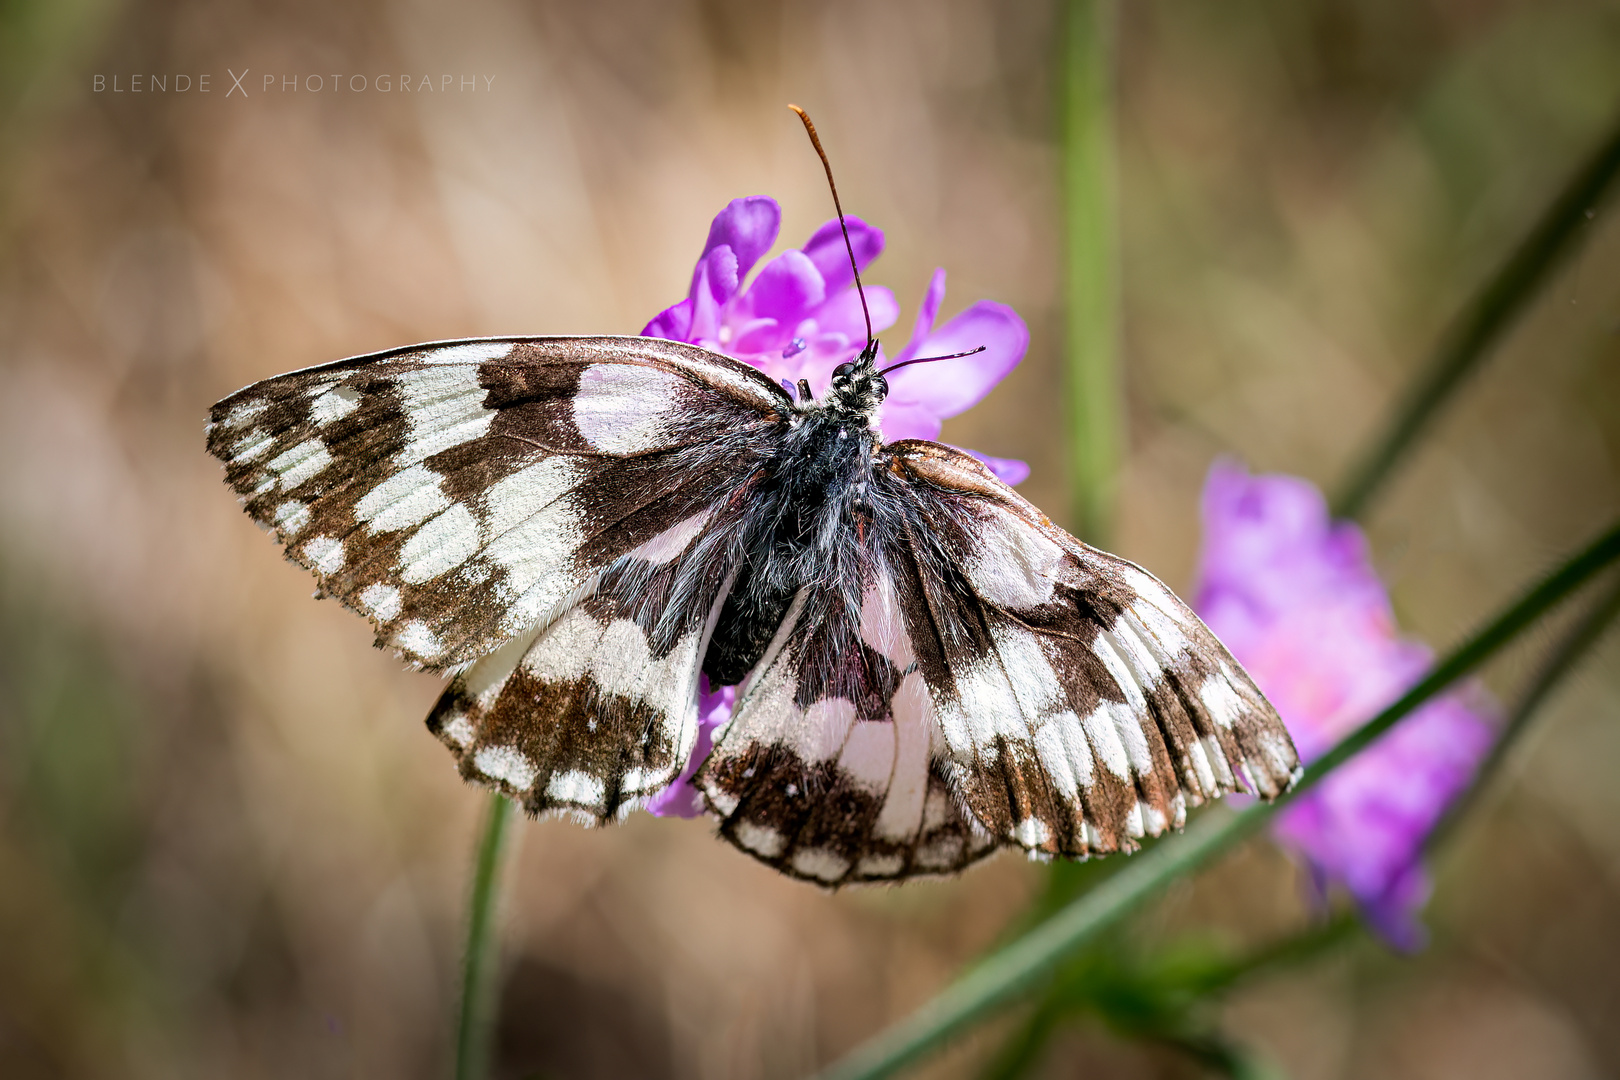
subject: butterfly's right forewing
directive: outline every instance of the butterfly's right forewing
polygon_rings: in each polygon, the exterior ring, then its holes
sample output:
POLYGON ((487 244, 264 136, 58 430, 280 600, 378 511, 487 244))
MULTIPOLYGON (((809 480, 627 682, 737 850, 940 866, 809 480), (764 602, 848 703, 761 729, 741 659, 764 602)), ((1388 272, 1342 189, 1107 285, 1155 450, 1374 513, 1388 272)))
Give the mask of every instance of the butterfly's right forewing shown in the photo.
POLYGON ((323 590, 371 618, 380 639, 423 667, 442 669, 470 663, 544 621, 612 560, 729 495, 779 436, 788 400, 770 381, 738 363, 690 346, 642 338, 543 338, 451 342, 361 357, 266 380, 221 400, 213 409, 208 441, 252 517, 275 532, 290 556, 313 570, 323 590))
POLYGON ((322 589, 372 618, 380 644, 392 645, 421 666, 457 672, 428 723, 457 755, 466 776, 503 787, 533 811, 563 810, 608 820, 669 783, 692 751, 698 667, 735 561, 733 518, 761 463, 771 457, 786 428, 789 399, 763 376, 734 361, 688 345, 641 338, 540 338, 444 343, 349 360, 257 383, 215 405, 208 439, 252 517, 274 530, 291 556, 314 570, 322 589))

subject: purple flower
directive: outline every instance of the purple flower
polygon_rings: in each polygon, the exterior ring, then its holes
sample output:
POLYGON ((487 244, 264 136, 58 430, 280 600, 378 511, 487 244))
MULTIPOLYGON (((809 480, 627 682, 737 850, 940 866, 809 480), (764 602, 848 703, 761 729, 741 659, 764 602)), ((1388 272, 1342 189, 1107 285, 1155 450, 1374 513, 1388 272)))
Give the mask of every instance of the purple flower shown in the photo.
MULTIPOLYGON (((1331 521, 1322 495, 1305 480, 1281 475, 1253 477, 1237 463, 1219 460, 1211 469, 1203 494, 1204 539, 1195 607, 1277 707, 1305 761, 1310 762, 1397 698, 1429 670, 1430 650, 1399 635, 1387 594, 1369 562, 1365 538, 1354 524, 1331 521)), ((1495 736, 1492 712, 1481 691, 1472 688, 1433 699, 1283 812, 1276 827, 1278 838, 1306 859, 1319 889, 1336 882, 1348 890, 1373 928, 1399 949, 1418 949, 1426 937, 1417 916, 1428 896, 1429 882, 1420 860, 1422 843, 1451 801, 1465 788, 1495 736)))
MULTIPOLYGON (((806 378, 817 398, 826 393, 834 367, 854 358, 866 343, 866 325, 839 223, 835 218, 817 229, 802 249, 787 250, 765 265, 745 287, 745 278, 778 238, 781 210, 773 198, 758 196, 733 200, 713 221, 686 298, 655 316, 641 334, 695 344, 749 363, 791 386, 806 378)), ((889 376, 890 392, 878 415, 885 442, 908 438, 937 439, 943 419, 960 414, 983 398, 1022 358, 1029 342, 1025 324, 1010 307, 982 300, 937 329, 933 326, 945 292, 945 271, 936 270, 907 344, 894 363, 920 356, 949 354, 985 346, 976 356, 905 368, 889 376)), ((711 689, 704 675, 699 694, 699 732, 691 757, 677 779, 645 805, 656 816, 696 817, 705 811, 702 796, 689 782, 711 751, 713 730, 730 715, 736 688, 711 689)), ((884 248, 883 232, 855 217, 846 217, 850 241, 863 272, 884 248)), ((895 324, 900 311, 892 293, 879 285, 865 290, 874 335, 895 324)), ((1029 476, 1026 463, 970 452, 1007 483, 1016 484, 1029 476)))
POLYGON ((724 687, 711 692, 707 676, 703 674, 700 678, 698 736, 692 753, 686 765, 674 781, 645 804, 645 809, 656 816, 690 818, 699 816, 706 810, 702 795, 691 783, 692 777, 712 750, 712 738, 715 728, 729 716, 735 699, 735 687, 724 687))
MULTIPOLYGON (((866 341, 865 322, 839 224, 835 218, 817 229, 802 249, 788 249, 764 265, 746 286, 747 274, 775 242, 780 226, 780 208, 772 198, 758 196, 734 200, 714 218, 705 247, 695 267, 688 297, 660 313, 641 331, 644 335, 692 343, 743 360, 790 386, 805 378, 818 398, 827 391, 834 367, 856 356, 866 341)), ((916 320, 911 338, 894 362, 927 355, 943 355, 985 346, 985 351, 970 357, 904 368, 889 377, 890 393, 879 412, 879 426, 886 442, 907 438, 938 439, 942 420, 962 413, 983 398, 1021 360, 1029 342, 1025 324, 1008 306, 981 300, 937 329, 933 326, 945 292, 945 273, 937 269, 916 320)), ((847 217, 850 239, 862 271, 882 252, 882 231, 855 217, 847 217)), ((893 326, 900 312, 892 293, 879 285, 865 288, 874 334, 893 326)), ((1009 484, 1021 482, 1030 470, 1022 461, 992 458, 970 451, 1009 484)))

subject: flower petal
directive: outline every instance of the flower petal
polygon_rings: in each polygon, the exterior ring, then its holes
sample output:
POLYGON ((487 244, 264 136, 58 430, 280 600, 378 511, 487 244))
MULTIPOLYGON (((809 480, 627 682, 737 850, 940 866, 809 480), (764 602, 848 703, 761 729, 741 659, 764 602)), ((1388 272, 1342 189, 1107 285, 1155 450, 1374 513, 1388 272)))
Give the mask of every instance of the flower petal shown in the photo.
MULTIPOLYGON (((1427 647, 1400 636, 1384 589, 1371 565, 1364 537, 1353 524, 1332 521, 1321 493, 1305 480, 1283 476, 1251 476, 1235 462, 1217 462, 1210 472, 1203 499, 1205 534, 1195 609, 1233 652, 1281 714, 1305 762, 1310 762, 1413 685, 1433 663, 1427 647)), ((1424 936, 1417 915, 1428 894, 1420 859, 1426 837, 1469 780, 1494 738, 1493 710, 1479 690, 1466 688, 1432 700, 1283 811, 1274 827, 1279 840, 1303 856, 1319 880, 1339 884, 1353 896, 1372 927, 1399 949, 1419 948, 1424 936)))
POLYGON ((957 415, 978 402, 1020 362, 1028 346, 1028 331, 1022 320, 1010 307, 989 301, 980 301, 925 337, 918 346, 918 355, 946 355, 985 346, 985 351, 975 355, 905 368, 889 377, 891 401, 931 409, 940 419, 957 415))
POLYGON ((768 317, 788 326, 796 325, 826 298, 825 285, 813 262, 800 251, 790 249, 768 262, 748 288, 746 298, 749 310, 754 317, 768 317))
POLYGON ((885 442, 894 442, 904 439, 921 439, 937 441, 941 428, 940 418, 931 408, 889 400, 884 402, 879 411, 879 428, 885 442))
POLYGON ((727 346, 727 352, 738 356, 780 350, 788 339, 780 323, 773 318, 756 318, 734 329, 734 336, 727 346))
MULTIPOLYGON (((861 306, 859 294, 852 287, 837 293, 829 293, 829 298, 815 310, 815 317, 821 332, 836 331, 864 345, 866 337, 866 325, 861 306)), ((899 306, 891 290, 881 286, 866 286, 865 293, 874 335, 879 334, 894 324, 899 314, 899 306)))
POLYGON ((918 350, 932 330, 945 293, 946 273, 943 268, 936 268, 915 321, 912 335, 906 346, 896 358, 895 362, 900 363, 919 355, 918 350))
POLYGON ((774 243, 779 232, 781 212, 775 200, 766 196, 753 196, 734 199, 713 219, 702 256, 707 257, 712 250, 722 246, 729 247, 734 254, 737 278, 745 277, 757 261, 774 243))
MULTIPOLYGON (((711 253, 700 260, 697 265, 688 298, 692 304, 690 325, 685 340, 694 343, 702 343, 714 339, 718 334, 722 318, 721 308, 724 301, 719 298, 711 284, 711 253)), ((727 266, 727 260, 723 256, 716 261, 723 272, 727 266)))
POLYGON ((696 742, 686 765, 672 783, 647 801, 644 808, 654 816, 691 818, 700 816, 706 809, 702 794, 689 782, 711 752, 713 730, 729 716, 735 699, 735 687, 724 687, 711 692, 707 676, 703 674, 700 678, 700 689, 698 706, 699 724, 696 742))
POLYGON ((719 245, 705 252, 694 272, 691 295, 697 297, 704 287, 717 305, 723 305, 737 293, 740 281, 738 257, 729 245, 719 245))
MULTIPOLYGON (((829 295, 852 285, 854 276, 851 270, 848 253, 838 221, 835 217, 817 229, 801 250, 816 266, 824 281, 829 295)), ((883 251, 885 240, 882 230, 868 224, 859 218, 846 215, 850 243, 862 272, 883 251)))
POLYGON ((1027 479, 1030 473, 1030 467, 1026 462, 1016 459, 1006 459, 989 456, 968 448, 958 447, 951 444, 946 444, 973 457, 982 463, 999 479, 1010 486, 1015 486, 1027 479))
POLYGON ((660 313, 643 328, 641 336, 658 338, 680 342, 687 341, 692 322, 693 308, 693 301, 688 297, 660 313))

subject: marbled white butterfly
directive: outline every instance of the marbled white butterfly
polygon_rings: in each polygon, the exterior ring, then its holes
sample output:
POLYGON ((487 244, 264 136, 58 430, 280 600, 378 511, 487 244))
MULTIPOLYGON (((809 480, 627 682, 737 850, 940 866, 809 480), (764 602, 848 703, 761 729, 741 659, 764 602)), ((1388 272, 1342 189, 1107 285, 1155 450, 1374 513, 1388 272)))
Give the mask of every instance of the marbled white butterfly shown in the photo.
POLYGON ((887 389, 874 342, 836 371, 828 395, 791 394, 753 367, 695 346, 640 337, 525 337, 438 342, 362 356, 267 379, 214 405, 207 442, 250 514, 316 575, 321 590, 371 619, 380 645, 453 678, 427 720, 469 779, 500 788, 534 814, 565 812, 595 823, 619 820, 672 782, 694 750, 700 672, 715 686, 738 686, 735 706, 695 779, 727 840, 785 873, 831 885, 956 871, 1002 845, 1071 858, 1114 852, 1183 822, 1187 808, 1240 787, 1273 798, 1297 775, 1298 759, 1280 719, 1225 648, 1169 589, 1137 566, 1076 541, 967 454, 927 441, 880 442, 873 419, 887 389))

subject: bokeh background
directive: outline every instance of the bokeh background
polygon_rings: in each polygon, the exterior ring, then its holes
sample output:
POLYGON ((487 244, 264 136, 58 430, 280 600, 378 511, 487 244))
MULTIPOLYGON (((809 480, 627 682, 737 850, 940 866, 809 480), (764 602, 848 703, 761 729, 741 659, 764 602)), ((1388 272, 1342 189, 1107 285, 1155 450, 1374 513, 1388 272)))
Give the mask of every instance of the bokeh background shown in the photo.
MULTIPOLYGON (((242 384, 303 365, 422 340, 489 334, 630 333, 683 293, 710 218, 730 197, 767 192, 783 203, 787 245, 830 216, 821 174, 786 101, 810 107, 834 159, 846 207, 888 231, 872 280, 895 288, 907 324, 935 266, 950 271, 947 315, 984 296, 1014 305, 1033 331, 1028 359, 985 403, 946 427, 946 439, 1034 464, 1024 492, 1062 521, 1068 501, 1061 394, 1054 2, 744 0, 217 5, 201 1, 0 3, 0 1075, 11 1077, 430 1077, 446 1073, 465 884, 484 794, 464 785, 422 722, 439 682, 404 670, 242 516, 202 443, 206 406, 242 384)), ((1118 122, 1129 445, 1115 548, 1185 589, 1198 545, 1197 492, 1217 454, 1333 483, 1446 324, 1620 111, 1620 4, 1595 0, 1141 0, 1121 12, 1118 122)), ((524 823, 507 878, 499 1076, 783 1078, 807 1073, 922 1001, 1007 927, 1042 884, 1041 870, 1005 854, 953 881, 829 894, 779 877, 714 839, 705 822, 639 818, 616 830, 524 823)), ((1227 1028, 1296 1077, 1594 1077, 1620 1074, 1620 648, 1612 639, 1563 687, 1484 804, 1440 859, 1429 951, 1401 959, 1368 942, 1237 994, 1224 1009, 1227 1028)), ((1385 493, 1367 522, 1405 627, 1443 648, 1620 511, 1620 227, 1596 213, 1582 246, 1385 493)), ((1271 939, 1309 919, 1295 867, 1262 842, 1174 890, 1143 925, 1235 945, 1271 939)), ((1082 1024, 1054 1045, 1045 1076, 1195 1077, 1183 1059, 1082 1024)), ((922 1072, 971 1076, 1000 1029, 992 1026, 922 1072)), ((1487 675, 1505 697, 1552 631, 1544 630, 1487 675)))

